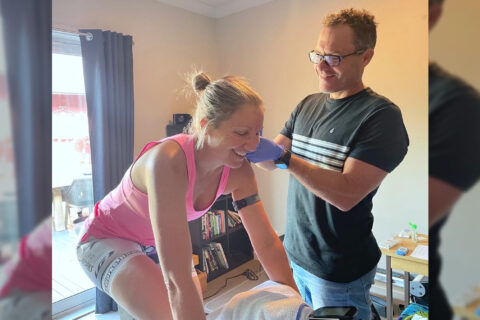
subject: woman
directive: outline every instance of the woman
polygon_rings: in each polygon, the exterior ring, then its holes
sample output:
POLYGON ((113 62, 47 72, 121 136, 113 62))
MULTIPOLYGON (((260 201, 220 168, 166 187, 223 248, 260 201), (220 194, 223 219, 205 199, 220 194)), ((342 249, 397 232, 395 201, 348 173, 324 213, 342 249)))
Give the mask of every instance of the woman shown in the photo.
POLYGON ((264 208, 257 195, 257 186, 252 169, 244 154, 255 150, 259 142, 259 133, 263 126, 263 100, 241 78, 230 76, 211 82, 207 75, 201 73, 193 77, 192 84, 199 97, 196 111, 189 129, 189 135, 182 134, 147 144, 125 175, 119 185, 95 206, 95 214, 86 222, 86 232, 78 245, 77 254, 82 267, 98 287, 110 295, 137 319, 205 319, 201 294, 192 277, 192 249, 187 222, 203 215, 220 195, 232 193, 234 201, 247 199, 247 205, 241 208, 239 212, 257 255, 270 279, 296 288, 283 247, 268 221, 264 208), (160 269, 145 253, 149 246, 155 246, 160 260, 160 269))

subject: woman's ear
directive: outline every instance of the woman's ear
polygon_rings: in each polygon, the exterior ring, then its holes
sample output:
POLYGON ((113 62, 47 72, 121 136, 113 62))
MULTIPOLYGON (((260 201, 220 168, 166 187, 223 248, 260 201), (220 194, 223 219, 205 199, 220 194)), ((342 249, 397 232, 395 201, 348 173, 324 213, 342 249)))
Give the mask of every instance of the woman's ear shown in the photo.
POLYGON ((203 118, 200 120, 200 125, 202 129, 206 129, 205 128, 208 122, 207 119, 203 118))

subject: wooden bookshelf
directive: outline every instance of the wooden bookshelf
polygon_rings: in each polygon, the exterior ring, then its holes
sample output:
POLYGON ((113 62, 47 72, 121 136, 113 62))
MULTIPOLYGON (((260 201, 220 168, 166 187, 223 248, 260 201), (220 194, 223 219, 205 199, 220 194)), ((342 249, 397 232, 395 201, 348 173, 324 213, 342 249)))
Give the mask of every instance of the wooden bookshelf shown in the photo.
POLYGON ((231 195, 223 195, 216 201, 210 210, 213 211, 221 210, 225 212, 222 217, 225 228, 225 232, 211 236, 207 239, 204 239, 202 228, 202 217, 189 222, 189 226, 192 244, 193 254, 198 255, 199 261, 197 268, 206 273, 208 267, 207 281, 210 281, 248 261, 253 259, 253 249, 246 231, 242 224, 230 227, 228 223, 228 217, 227 210, 234 212, 232 204, 232 199, 231 195), (210 270, 208 261, 209 255, 207 253, 207 260, 204 255, 203 249, 210 246, 214 242, 221 244, 223 252, 228 264, 228 268, 219 266, 218 269, 210 270))

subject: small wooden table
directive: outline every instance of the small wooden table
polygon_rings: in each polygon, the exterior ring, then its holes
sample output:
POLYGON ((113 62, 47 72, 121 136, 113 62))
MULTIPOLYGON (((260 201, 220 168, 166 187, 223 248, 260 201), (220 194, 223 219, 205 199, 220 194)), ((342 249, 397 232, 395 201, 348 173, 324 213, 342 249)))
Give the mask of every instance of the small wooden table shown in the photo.
POLYGON ((428 276, 428 259, 423 259, 415 258, 410 256, 418 245, 424 245, 428 246, 428 235, 422 234, 418 234, 418 238, 426 238, 413 243, 411 239, 396 237, 399 242, 396 246, 389 249, 380 248, 382 252, 386 257, 387 288, 387 319, 389 320, 393 319, 393 309, 392 280, 392 269, 396 269, 404 271, 404 297, 406 306, 409 304, 410 290, 409 276, 410 272, 423 275, 428 276), (409 252, 404 256, 397 255, 395 252, 400 247, 405 247, 409 249, 409 252))

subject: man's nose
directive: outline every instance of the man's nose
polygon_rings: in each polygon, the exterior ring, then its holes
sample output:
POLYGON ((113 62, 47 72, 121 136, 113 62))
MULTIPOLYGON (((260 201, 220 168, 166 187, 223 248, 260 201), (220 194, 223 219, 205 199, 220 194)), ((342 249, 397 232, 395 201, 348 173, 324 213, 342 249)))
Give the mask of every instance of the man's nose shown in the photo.
POLYGON ((325 60, 326 59, 321 59, 321 61, 317 64, 314 65, 315 69, 317 73, 317 74, 322 71, 324 71, 330 68, 330 67, 325 60))

